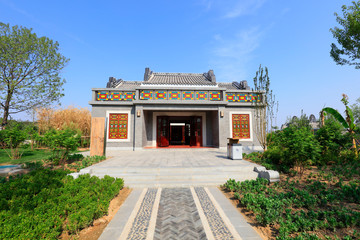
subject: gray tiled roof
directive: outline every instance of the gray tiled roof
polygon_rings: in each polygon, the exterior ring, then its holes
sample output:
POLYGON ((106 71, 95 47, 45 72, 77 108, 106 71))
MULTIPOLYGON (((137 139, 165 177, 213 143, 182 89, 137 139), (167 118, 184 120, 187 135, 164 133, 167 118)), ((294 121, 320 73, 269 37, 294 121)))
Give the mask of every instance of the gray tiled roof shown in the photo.
POLYGON ((118 85, 117 84, 116 88, 120 88, 126 90, 134 90, 141 85, 141 82, 139 81, 123 81, 118 85))
POLYGON ((206 73, 202 74, 194 73, 156 73, 152 72, 147 81, 142 82, 143 85, 195 85, 212 86, 216 86, 216 82, 211 82, 211 80, 207 78, 207 77, 206 73))
POLYGON ((144 81, 126 81, 112 77, 109 78, 109 82, 107 84, 107 88, 120 88, 126 90, 134 90, 142 85, 145 86, 164 85, 185 86, 183 85, 192 86, 213 86, 222 88, 226 88, 228 90, 237 90, 241 89, 250 90, 249 86, 247 85, 247 81, 234 82, 230 83, 216 83, 216 78, 212 69, 204 73, 168 73, 154 72, 147 68, 146 67, 144 77, 144 81))
POLYGON ((228 90, 239 90, 239 88, 235 86, 231 83, 218 83, 218 86, 221 88, 226 88, 228 90))

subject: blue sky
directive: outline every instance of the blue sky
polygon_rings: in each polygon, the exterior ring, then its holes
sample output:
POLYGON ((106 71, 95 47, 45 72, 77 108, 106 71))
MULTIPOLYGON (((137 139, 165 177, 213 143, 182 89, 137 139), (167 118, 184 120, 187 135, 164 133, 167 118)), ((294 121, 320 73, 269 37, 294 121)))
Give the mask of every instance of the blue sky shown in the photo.
MULTIPOLYGON (((226 82, 246 80, 253 87, 253 78, 260 65, 268 67, 272 87, 279 103, 277 124, 281 125, 290 116, 299 115, 302 109, 307 115, 316 114, 326 105, 344 111, 340 101, 342 93, 347 93, 352 104, 360 96, 358 75, 360 71, 348 66, 337 66, 329 56, 330 45, 334 40, 329 29, 337 25, 334 12, 341 13, 341 5, 350 5, 352 1, 320 0, 316 1, 254 0, 209 0, 117 1, 56 1, 0 0, 0 21, 12 25, 21 25, 32 29, 40 36, 46 36, 59 42, 62 54, 71 60, 61 75, 66 79, 65 96, 60 100, 63 107, 70 105, 90 108, 91 88, 105 87, 110 76, 127 80, 142 80, 145 67, 149 67, 156 72, 188 72, 201 73, 213 69, 218 82, 226 82)), ((22 114, 14 118, 26 118, 22 114)))

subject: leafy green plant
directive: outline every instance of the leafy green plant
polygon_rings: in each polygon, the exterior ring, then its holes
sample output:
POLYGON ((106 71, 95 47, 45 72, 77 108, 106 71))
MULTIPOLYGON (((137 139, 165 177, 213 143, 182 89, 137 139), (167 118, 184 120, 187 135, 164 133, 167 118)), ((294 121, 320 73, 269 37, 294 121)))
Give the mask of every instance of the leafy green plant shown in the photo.
POLYGON ((343 94, 343 98, 341 100, 345 106, 345 112, 346 116, 344 119, 343 117, 338 111, 332 108, 328 107, 323 109, 322 111, 332 115, 336 120, 340 122, 345 129, 349 132, 352 138, 352 141, 353 147, 356 157, 358 157, 357 147, 355 137, 355 132, 357 129, 354 118, 353 113, 351 109, 348 105, 348 96, 345 94, 343 94))
POLYGON ((271 143, 269 143, 269 153, 264 153, 264 158, 268 158, 273 164, 281 166, 291 168, 295 166, 299 167, 300 173, 301 175, 305 168, 310 165, 316 162, 319 157, 320 150, 320 146, 310 129, 306 127, 299 127, 293 124, 286 128, 282 131, 274 132, 272 138, 271 143))
POLYGON ((68 129, 64 129, 66 130, 49 130, 49 131, 45 133, 44 138, 48 145, 51 149, 53 154, 51 158, 49 159, 55 164, 64 164, 66 161, 70 153, 75 151, 79 145, 79 143, 81 136, 77 131, 68 129))
POLYGON ((321 151, 321 155, 319 163, 323 165, 333 162, 339 162, 339 154, 341 150, 347 149, 352 137, 348 134, 343 134, 342 130, 343 128, 340 123, 339 123, 333 118, 329 118, 324 121, 324 125, 320 127, 320 129, 316 132, 315 136, 320 145, 321 151))
POLYGON ((68 171, 61 170, 37 169, 24 176, 1 182, 0 187, 0 239, 58 239, 63 230, 67 230, 72 234, 92 224, 94 220, 106 214, 108 209, 110 200, 116 196, 124 184, 123 179, 116 179, 106 176, 102 179, 88 175, 82 175, 76 179, 68 175, 68 171))
POLYGON ((20 144, 24 142, 27 137, 27 135, 26 131, 22 130, 18 124, 16 124, 3 129, 1 132, 0 138, 1 138, 0 142, 4 143, 3 144, 3 147, 6 151, 9 156, 12 160, 18 159, 21 157, 22 153, 19 148, 20 144))

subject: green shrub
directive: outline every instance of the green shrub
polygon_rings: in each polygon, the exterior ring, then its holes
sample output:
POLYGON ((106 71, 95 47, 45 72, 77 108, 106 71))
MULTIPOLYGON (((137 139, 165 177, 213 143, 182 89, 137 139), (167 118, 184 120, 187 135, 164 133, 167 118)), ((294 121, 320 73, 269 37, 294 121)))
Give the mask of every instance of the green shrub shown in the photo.
POLYGON ((341 150, 348 149, 351 147, 351 137, 348 133, 344 134, 342 131, 343 127, 338 122, 331 118, 325 120, 325 125, 320 128, 316 133, 316 138, 320 145, 321 151, 321 155, 320 159, 319 164, 327 164, 330 162, 342 162, 343 159, 340 159, 339 156, 341 150))
POLYGON ((272 133, 268 148, 269 153, 265 153, 264 157, 268 157, 271 163, 287 168, 291 168, 295 166, 300 167, 300 175, 307 166, 317 162, 319 156, 320 150, 320 146, 313 134, 311 130, 307 127, 298 127, 295 125, 290 125, 290 126, 281 131, 279 131, 272 133))
POLYGON ((76 179, 67 175, 69 171, 59 170, 40 169, 32 171, 28 174, 21 177, 0 183, 0 239, 57 239, 63 230, 67 230, 74 233, 88 226, 96 219, 106 214, 108 209, 110 200, 116 196, 124 184, 122 179, 116 179, 106 176, 102 179, 88 175, 82 175, 76 179))
POLYGON ((75 153, 73 154, 68 155, 68 160, 72 160, 77 161, 85 158, 84 157, 82 154, 75 153))
POLYGON ((68 129, 64 129, 66 130, 50 130, 44 134, 44 141, 45 139, 47 145, 51 148, 53 154, 49 160, 53 162, 55 165, 60 164, 64 164, 67 159, 69 154, 72 152, 76 151, 79 145, 80 140, 81 136, 77 131, 68 129))
POLYGON ((20 144, 21 144, 26 140, 27 136, 27 132, 21 129, 20 125, 18 124, 14 124, 12 125, 7 127, 1 131, 0 132, 0 142, 7 153, 12 160, 18 159, 20 158, 22 154, 20 150, 19 149, 20 144))

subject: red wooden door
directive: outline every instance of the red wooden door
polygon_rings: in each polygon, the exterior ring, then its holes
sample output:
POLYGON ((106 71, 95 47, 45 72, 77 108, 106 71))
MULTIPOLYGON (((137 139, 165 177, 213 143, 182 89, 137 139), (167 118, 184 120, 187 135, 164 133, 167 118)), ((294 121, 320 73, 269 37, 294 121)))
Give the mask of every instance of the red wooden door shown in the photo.
POLYGON ((165 147, 169 146, 169 118, 165 116, 161 116, 157 117, 157 146, 161 147, 165 147))
POLYGON ((190 129, 191 131, 190 146, 202 146, 202 118, 197 116, 191 118, 191 125, 190 129))

